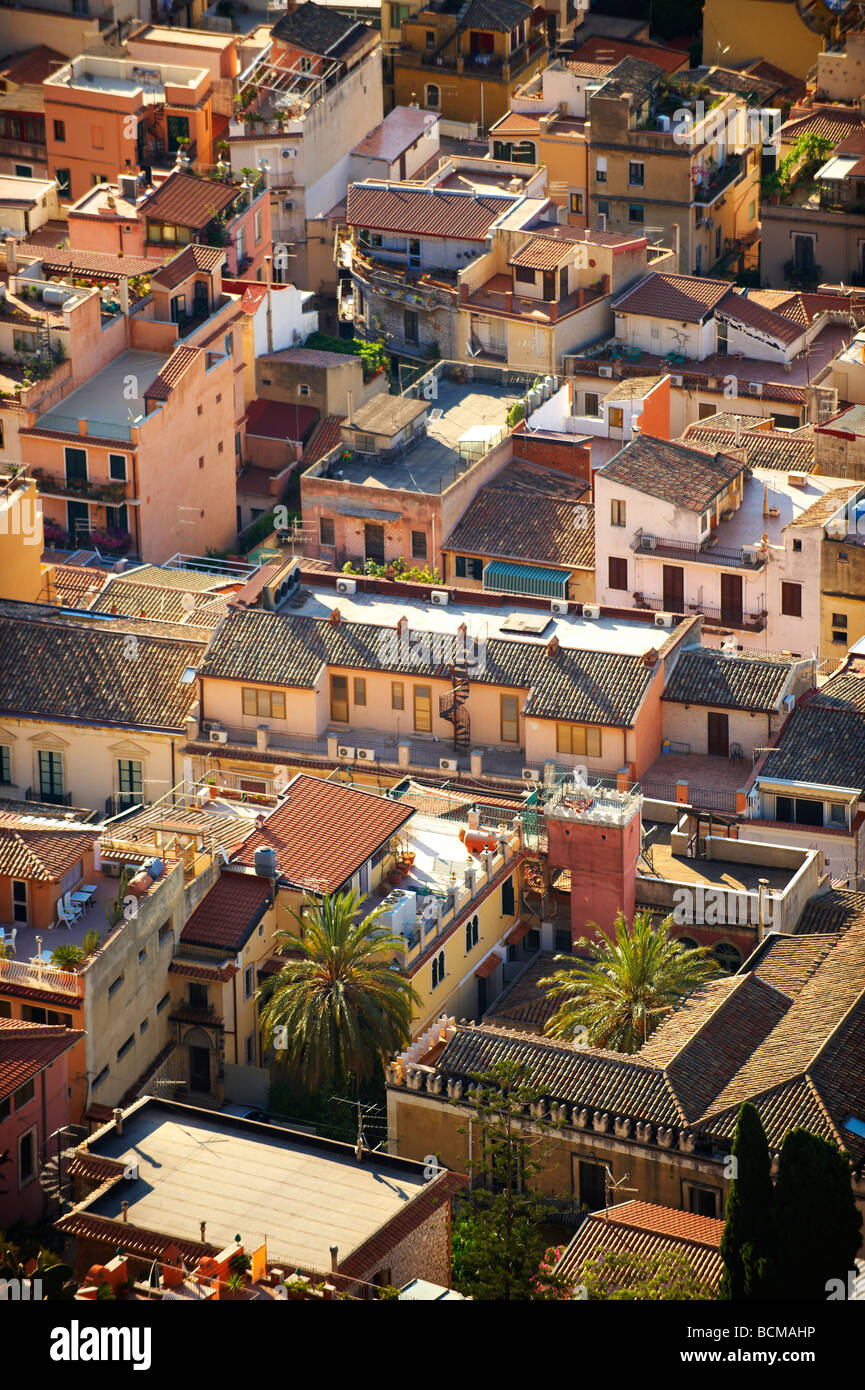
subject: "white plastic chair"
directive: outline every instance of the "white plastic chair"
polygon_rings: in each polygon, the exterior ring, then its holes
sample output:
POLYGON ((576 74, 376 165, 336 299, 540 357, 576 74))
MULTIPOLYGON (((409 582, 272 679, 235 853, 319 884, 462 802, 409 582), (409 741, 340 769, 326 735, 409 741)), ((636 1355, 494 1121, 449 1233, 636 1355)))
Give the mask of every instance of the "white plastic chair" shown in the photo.
POLYGON ((73 902, 71 898, 71 892, 67 892, 62 898, 58 905, 58 911, 62 908, 66 918, 75 921, 82 915, 82 911, 79 905, 73 902))
POLYGON ((64 924, 69 930, 73 924, 80 916, 80 912, 68 912, 62 900, 57 904, 58 922, 58 926, 64 924))
POLYGON ((7 935, 6 928, 0 927, 0 944, 7 946, 11 949, 13 956, 15 953, 15 942, 17 934, 17 928, 12 928, 7 935))

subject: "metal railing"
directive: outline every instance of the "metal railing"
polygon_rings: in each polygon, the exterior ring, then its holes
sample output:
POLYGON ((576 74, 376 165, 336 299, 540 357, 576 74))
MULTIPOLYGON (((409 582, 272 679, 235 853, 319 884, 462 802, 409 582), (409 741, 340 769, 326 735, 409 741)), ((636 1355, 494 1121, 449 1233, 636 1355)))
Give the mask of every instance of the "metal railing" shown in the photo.
POLYGON ((702 563, 717 564, 722 566, 755 569, 764 568, 767 559, 759 550, 749 551, 744 548, 710 544, 706 541, 694 542, 672 537, 662 537, 643 532, 640 528, 630 542, 630 548, 636 553, 688 559, 702 563))
POLYGON ((128 425, 52 413, 38 417, 34 428, 51 430, 76 436, 81 433, 80 424, 84 424, 84 435, 132 443, 132 427, 128 425))
POLYGON ((31 964, 0 958, 0 988, 3 982, 33 988, 41 988, 78 997, 80 993, 81 977, 75 973, 61 970, 46 962, 31 964))

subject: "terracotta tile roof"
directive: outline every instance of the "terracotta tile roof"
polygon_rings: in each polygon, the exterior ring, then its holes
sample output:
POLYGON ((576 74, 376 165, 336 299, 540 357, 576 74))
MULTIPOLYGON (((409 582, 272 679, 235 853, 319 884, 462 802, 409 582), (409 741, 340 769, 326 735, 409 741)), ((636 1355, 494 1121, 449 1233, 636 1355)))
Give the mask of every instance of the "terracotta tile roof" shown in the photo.
POLYGON ((805 432, 792 432, 772 429, 750 428, 746 422, 749 417, 740 417, 737 442, 735 416, 711 416, 687 427, 681 438, 684 444, 713 453, 719 449, 745 450, 748 467, 788 471, 811 472, 815 467, 813 427, 808 427, 805 432))
POLYGON ((788 936, 771 933, 757 947, 747 963, 747 967, 755 972, 764 983, 778 990, 792 1000, 800 994, 804 986, 813 976, 836 943, 828 935, 824 941, 815 940, 813 934, 807 941, 798 935, 788 936))
POLYGON ((670 502, 693 512, 700 512, 744 470, 745 463, 722 452, 710 455, 677 442, 660 440, 646 435, 630 442, 598 471, 598 476, 624 485, 646 495, 670 502))
POLYGON ((520 0, 469 0, 468 6, 463 6, 460 11, 460 23, 466 30, 495 30, 508 33, 522 22, 528 22, 532 12, 532 6, 520 0))
POLYGON ((146 1230, 118 1220, 94 1215, 85 1210, 79 1211, 73 1210, 55 1222, 57 1229, 76 1238, 85 1238, 104 1245, 112 1250, 121 1244, 125 1253, 148 1258, 164 1258, 173 1247, 188 1267, 195 1265, 202 1256, 220 1253, 209 1244, 187 1240, 152 1230, 146 1230))
POLYGON ((429 113, 412 106, 397 106, 352 149, 352 155, 394 161, 399 155, 413 146, 429 127, 429 113))
POLYGON ((522 112, 508 111, 491 129, 491 133, 496 137, 506 134, 535 135, 540 131, 540 116, 522 112))
POLYGON ((845 931, 851 925, 865 920, 865 893, 844 888, 834 888, 807 901, 795 929, 797 935, 830 934, 845 931))
POLYGON ((158 284, 161 288, 172 289, 196 272, 211 273, 224 263, 227 254, 225 249, 207 246, 189 245, 154 272, 151 272, 151 284, 158 284))
POLYGON ((92 599, 90 591, 94 589, 101 590, 109 576, 109 571, 84 566, 64 564, 56 564, 53 568, 53 579, 57 596, 63 606, 90 606, 92 599))
MULTIPOLYGON (((289 883, 322 893, 331 893, 341 888, 362 865, 412 817, 415 808, 372 793, 328 782, 316 777, 300 774, 289 785, 287 796, 268 817, 262 829, 253 831, 231 857, 234 863, 252 866, 255 850, 268 845, 276 850, 279 872, 289 883)), ((187 924, 181 939, 186 939, 187 924)))
POLYGON ((816 431, 822 434, 839 435, 854 438, 865 434, 865 405, 855 403, 848 406, 830 419, 817 426, 816 431))
MULTIPOLYGON (((550 976, 557 968, 552 953, 540 953, 513 983, 506 988, 484 1015, 484 1022, 515 1030, 542 1032, 545 1024, 558 1008, 558 1002, 544 989, 540 988, 539 981, 550 976)), ((508 935, 507 942, 522 940, 531 928, 529 924, 525 923, 508 935)))
MULTIPOLYGON (((201 670, 205 676, 307 689, 314 688, 323 665, 361 670, 378 670, 450 680, 450 666, 441 663, 423 667, 405 661, 404 649, 395 642, 392 656, 382 641, 383 627, 342 620, 339 625, 286 612, 231 612, 214 637, 201 670)), ((640 656, 562 648, 550 655, 546 643, 489 639, 484 670, 471 673, 469 682, 505 686, 533 691, 524 708, 527 715, 625 727, 633 722, 654 674, 640 656)))
POLYGON ((43 45, 37 46, 11 56, 0 64, 0 75, 16 86, 39 85, 54 72, 69 61, 68 57, 53 48, 43 45))
POLYGON ((84 1037, 84 1033, 60 1026, 31 1023, 16 1019, 0 1018, 0 1100, 11 1094, 54 1062, 84 1037))
POLYGON ((41 248, 56 249, 64 249, 67 244, 69 232, 68 222, 58 219, 49 219, 19 242, 19 249, 27 253, 34 253, 39 254, 41 248))
POLYGON ((748 71, 759 77, 776 84, 776 90, 792 100, 796 101, 802 99, 806 95, 807 89, 805 82, 799 77, 764 59, 751 65, 748 71))
POLYGON ((575 508, 588 494, 585 484, 533 465, 515 461, 508 465, 479 490, 444 543, 443 550, 526 561, 539 565, 572 566, 592 569, 594 565, 594 508, 587 499, 580 514, 583 525, 578 527, 575 522, 575 508))
POLYGON ((0 876, 44 882, 59 882, 68 870, 74 867, 93 846, 98 835, 58 830, 37 830, 21 827, 0 826, 0 876))
POLYGON ((750 327, 763 335, 783 344, 790 344, 802 337, 804 326, 793 322, 782 314, 748 298, 745 294, 730 292, 715 306, 715 315, 727 320, 731 320, 742 326, 747 331, 750 327))
POLYGON ((702 322, 730 292, 729 282, 709 279, 705 277, 668 274, 653 271, 641 282, 614 301, 612 307, 616 312, 629 313, 696 323, 702 322))
POLYGON ((32 1000, 42 1005, 61 1008, 68 1012, 73 1012, 78 1009, 83 1009, 84 1001, 82 996, 69 994, 48 990, 37 985, 23 985, 6 979, 0 962, 0 996, 32 1000))
MULTIPOLYGON (((719 1284, 724 1267, 720 1252, 720 1242, 724 1227, 724 1221, 639 1201, 630 1201, 612 1207, 605 1213, 589 1214, 556 1265, 556 1274, 578 1281, 584 1265, 608 1253, 629 1253, 643 1259, 669 1253, 683 1256, 699 1281, 713 1289, 719 1284)), ((621 1275, 617 1271, 616 1282, 618 1288, 621 1275)))
POLYGON ((145 616, 149 619, 198 628, 216 628, 227 614, 227 598, 217 593, 198 590, 182 590, 176 587, 137 581, 134 571, 131 577, 119 576, 111 579, 92 606, 94 612, 116 613, 133 617, 145 616))
POLYGON ((204 348, 181 344, 175 347, 159 372, 153 379, 145 391, 145 401, 166 401, 181 379, 199 358, 203 361, 206 355, 204 348))
POLYGON ((318 419, 318 410, 314 407, 258 398, 251 401, 247 408, 246 434, 281 440, 301 441, 318 419))
POLYGON ((759 774, 761 778, 769 780, 778 779, 860 789, 865 796, 865 723, 860 712, 851 706, 827 707, 812 699, 795 710, 783 727, 776 746, 766 757, 759 774))
POLYGON ((619 382, 602 397, 604 401, 643 399, 663 378, 659 375, 652 376, 641 376, 627 377, 619 382))
POLYGON ((300 347, 281 350, 273 353, 261 354, 266 362, 279 362, 291 365, 311 366, 327 368, 347 365, 351 360, 352 354, 300 347))
POLYGON ((199 981, 224 983, 231 979, 238 973, 237 965, 220 966, 204 964, 193 964, 174 959, 169 963, 168 972, 199 981))
POLYGON ((587 60, 564 60, 564 67, 575 75, 593 78, 606 76, 609 71, 615 66, 614 62, 594 62, 587 60))
POLYGON ((416 236, 484 242, 492 223, 516 206, 517 195, 477 195, 426 188, 412 188, 402 185, 380 186, 358 183, 350 185, 348 190, 346 220, 349 226, 416 236))
POLYGON ((688 59, 687 51, 683 52, 662 46, 631 41, 622 41, 599 35, 593 35, 577 46, 573 54, 573 60, 614 65, 629 56, 637 56, 645 59, 669 72, 674 72, 687 65, 688 59))
POLYGON ((8 715, 41 716, 98 724, 181 730, 197 694, 195 683, 183 684, 180 679, 187 668, 197 666, 205 649, 202 643, 130 634, 122 630, 87 627, 59 617, 49 617, 23 621, 0 612, 0 665, 4 671, 0 709, 8 715))
POLYGON ((860 130, 863 124, 858 111, 837 107, 817 106, 810 113, 802 115, 793 115, 781 128, 780 135, 782 143, 794 143, 802 134, 813 134, 829 138, 835 147, 852 133, 860 130))
POLYGON ((94 277, 117 281, 140 275, 152 275, 155 262, 142 257, 116 255, 92 251, 56 249, 45 253, 42 258, 42 268, 45 275, 62 275, 68 272, 82 276, 90 275, 94 277))
POLYGON ((831 517, 858 491, 861 483, 849 483, 828 491, 787 524, 788 528, 804 527, 804 528, 822 525, 831 517))
POLYGON ((523 266, 538 270, 552 270, 571 262, 575 256, 573 246, 556 238, 539 236, 532 236, 510 259, 508 263, 514 266, 523 266))
POLYGON ((602 98, 627 98, 630 111, 638 109, 654 90, 664 74, 664 68, 659 64, 649 61, 648 56, 629 55, 619 60, 608 76, 603 80, 603 84, 596 95, 602 98))
POLYGON ((329 453, 341 443, 341 435, 340 426, 347 417, 339 415, 329 415, 319 420, 305 444, 303 450, 303 465, 307 466, 318 461, 329 453))
POLYGON ((239 951, 266 911, 272 895, 272 881, 257 875, 223 871, 190 916, 182 929, 180 939, 182 943, 217 947, 230 952, 239 951))
POLYGON ((198 177, 181 171, 174 172, 140 204, 139 211, 147 219, 191 228, 196 231, 203 231, 211 221, 230 207, 238 196, 239 188, 235 185, 198 177))
POLYGON ((357 28, 366 28, 355 21, 327 7, 309 1, 279 19, 271 28, 271 35, 283 43, 315 54, 326 55, 336 46, 341 44, 357 28))
POLYGON ((718 650, 701 649, 682 651, 667 681, 662 698, 666 701, 687 704, 708 705, 724 708, 767 713, 775 711, 793 668, 793 661, 745 655, 730 656, 718 650))

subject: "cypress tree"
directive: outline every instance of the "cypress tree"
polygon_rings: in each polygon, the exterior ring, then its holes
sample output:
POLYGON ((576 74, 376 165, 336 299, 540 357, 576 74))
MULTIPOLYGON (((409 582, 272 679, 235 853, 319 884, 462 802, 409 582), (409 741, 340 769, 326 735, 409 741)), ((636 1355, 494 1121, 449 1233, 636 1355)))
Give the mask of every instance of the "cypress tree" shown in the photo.
POLYGON ((739 1111, 732 1152, 735 1162, 726 1207, 726 1218, 720 1248, 725 1270, 719 1288, 719 1297, 728 1300, 756 1300, 769 1298, 774 1266, 776 1242, 773 1217, 774 1195, 767 1141, 758 1112, 752 1104, 744 1103, 739 1111))
POLYGON ((777 1297, 826 1301, 829 1280, 847 1281, 848 1274, 855 1269, 855 1259, 860 1245, 862 1220, 851 1186, 851 1168, 848 1156, 834 1145, 801 1128, 787 1133, 781 1150, 776 1195, 779 1250, 777 1297))

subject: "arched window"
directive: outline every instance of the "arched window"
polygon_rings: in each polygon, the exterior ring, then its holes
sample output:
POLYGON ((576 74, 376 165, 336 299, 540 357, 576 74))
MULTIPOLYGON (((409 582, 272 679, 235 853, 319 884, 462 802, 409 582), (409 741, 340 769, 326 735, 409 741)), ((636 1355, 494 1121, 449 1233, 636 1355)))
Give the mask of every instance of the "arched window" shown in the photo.
POLYGON ((438 958, 438 977, 440 982, 445 978, 445 959, 444 952, 440 951, 438 958))
POLYGON ((426 106, 430 109, 438 110, 440 106, 440 88, 435 84, 428 84, 426 90, 426 106))
POLYGON ((728 973, 734 973, 741 964, 741 954, 731 943, 721 942, 714 949, 714 955, 722 969, 728 973))
POLYGON ((468 953, 472 948, 472 926, 470 921, 466 923, 465 930, 466 952, 468 953))
POLYGON ((472 944, 477 946, 479 937, 479 919, 478 914, 475 914, 472 920, 472 944))
POLYGON ((513 147, 512 143, 498 140, 494 140, 493 147, 493 158, 511 162, 513 158, 513 147))
POLYGON ((534 164, 536 160, 536 152, 534 143, 530 140, 523 140, 514 148, 513 158, 515 162, 520 162, 530 164, 534 164))
POLYGON ((686 949, 697 949, 698 943, 694 940, 685 936, 676 938, 677 944, 679 944, 686 949))
POLYGON ((437 987, 439 981, 438 976, 438 959, 434 957, 431 964, 431 986, 433 990, 437 987))

